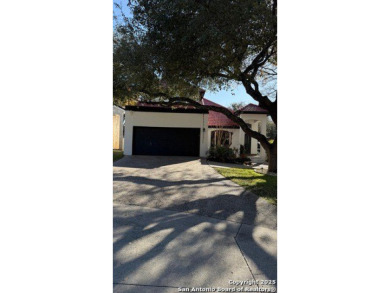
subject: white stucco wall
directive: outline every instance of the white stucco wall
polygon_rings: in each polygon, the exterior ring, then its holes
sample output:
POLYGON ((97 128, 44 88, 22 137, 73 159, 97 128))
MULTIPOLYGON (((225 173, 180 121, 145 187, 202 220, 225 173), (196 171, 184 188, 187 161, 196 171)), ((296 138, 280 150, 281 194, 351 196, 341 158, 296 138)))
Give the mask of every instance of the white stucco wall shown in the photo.
MULTIPOLYGON (((253 138, 251 138, 251 154, 257 154, 257 140, 253 138)), ((240 127, 239 140, 239 145, 245 145, 245 133, 240 127)), ((246 121, 251 127, 252 130, 257 131, 258 129, 258 122, 254 122, 250 123, 246 121)))
POLYGON ((189 128, 201 128, 200 147, 200 157, 206 157, 206 153, 208 149, 207 122, 208 124, 208 114, 190 113, 178 113, 152 112, 132 111, 126 110, 125 130, 124 155, 132 155, 133 126, 158 127, 166 127, 189 128))
MULTIPOLYGON (((266 135, 266 131, 267 115, 265 114, 241 114, 240 117, 247 123, 251 125, 251 129, 258 132, 259 126, 260 123, 260 133, 266 135)), ((252 137, 251 142, 251 154, 257 154, 257 143, 258 141, 252 137)), ((240 144, 244 145, 245 139, 245 134, 240 128, 239 140, 240 144)), ((260 157, 265 160, 266 159, 266 155, 265 150, 261 147, 260 153, 260 157)))
POLYGON ((119 135, 120 145, 122 150, 124 149, 124 145, 123 130, 123 126, 125 110, 117 106, 113 105, 113 115, 119 115, 120 117, 120 137, 119 135))

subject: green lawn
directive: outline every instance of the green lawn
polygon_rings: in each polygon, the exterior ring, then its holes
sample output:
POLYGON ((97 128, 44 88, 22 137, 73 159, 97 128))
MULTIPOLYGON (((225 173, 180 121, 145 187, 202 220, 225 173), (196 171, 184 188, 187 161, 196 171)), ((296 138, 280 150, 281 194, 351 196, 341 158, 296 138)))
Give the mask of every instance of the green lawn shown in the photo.
POLYGON ((118 160, 124 156, 123 153, 123 151, 119 150, 113 150, 113 161, 114 161, 118 160))
POLYGON ((238 184, 246 189, 263 198, 275 205, 277 204, 277 176, 273 176, 262 174, 257 173, 251 169, 231 168, 215 168, 220 174, 238 184))

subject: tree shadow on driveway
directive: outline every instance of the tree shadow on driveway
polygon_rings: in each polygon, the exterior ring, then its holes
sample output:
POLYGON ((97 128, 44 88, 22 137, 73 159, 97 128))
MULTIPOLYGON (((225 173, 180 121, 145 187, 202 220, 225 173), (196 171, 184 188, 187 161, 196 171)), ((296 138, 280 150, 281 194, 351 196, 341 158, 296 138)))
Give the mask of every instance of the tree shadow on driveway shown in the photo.
POLYGON ((184 287, 198 286, 223 286, 228 287, 228 280, 266 279, 276 280, 276 252, 270 251, 270 246, 276 246, 276 239, 271 242, 262 235, 257 235, 257 230, 274 231, 270 229, 252 225, 256 215, 255 206, 251 207, 252 213, 244 213, 242 219, 246 224, 242 224, 231 221, 221 221, 217 219, 231 216, 242 211, 236 209, 226 208, 221 203, 237 198, 236 195, 223 194, 211 199, 199 199, 187 203, 169 206, 167 210, 122 205, 114 206, 114 284, 137 284, 155 286, 184 287), (181 211, 186 209, 197 210, 206 215, 201 217, 190 213, 176 212, 171 211, 181 211))
MULTIPOLYGON (((172 181, 150 178, 146 178, 142 176, 137 176, 127 175, 127 176, 123 173, 117 172, 114 181, 124 181, 131 182, 137 184, 156 185, 154 186, 159 187, 175 186, 179 183, 176 181, 172 181)), ((204 184, 210 184, 216 182, 224 181, 227 179, 223 178, 212 178, 214 179, 192 180, 181 180, 179 184, 184 185, 191 184, 189 185, 204 184)))
POLYGON ((133 168, 137 168, 150 169, 158 168, 163 166, 179 164, 185 163, 193 161, 196 162, 200 161, 199 157, 195 157, 173 156, 149 156, 143 155, 141 156, 134 155, 130 156, 125 156, 121 159, 113 163, 113 167, 121 167, 126 168, 130 166, 133 168))
POLYGON ((119 161, 114 171, 114 284, 132 284, 126 292, 139 292, 135 285, 146 286, 160 286, 177 291, 177 287, 208 287, 212 286, 229 287, 228 280, 269 279, 276 279, 276 207, 220 175, 198 158, 125 157, 119 161))

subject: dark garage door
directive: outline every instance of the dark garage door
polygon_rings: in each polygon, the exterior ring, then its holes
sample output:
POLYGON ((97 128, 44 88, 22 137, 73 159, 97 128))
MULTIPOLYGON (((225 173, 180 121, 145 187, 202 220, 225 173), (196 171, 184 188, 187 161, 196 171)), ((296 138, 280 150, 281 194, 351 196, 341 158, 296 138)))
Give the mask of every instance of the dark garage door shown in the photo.
POLYGON ((181 156, 199 156, 200 138, 200 128, 174 128, 152 127, 133 127, 133 155, 158 155, 181 156))

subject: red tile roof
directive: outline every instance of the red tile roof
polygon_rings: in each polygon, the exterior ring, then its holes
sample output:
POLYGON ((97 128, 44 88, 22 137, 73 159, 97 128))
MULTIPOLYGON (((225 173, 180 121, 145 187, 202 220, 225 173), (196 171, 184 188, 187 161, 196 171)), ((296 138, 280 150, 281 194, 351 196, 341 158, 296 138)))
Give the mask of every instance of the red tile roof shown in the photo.
MULTIPOLYGON (((238 128, 239 126, 238 125, 223 114, 218 112, 213 111, 209 111, 208 126, 211 127, 233 127, 238 128)), ((224 107, 220 105, 204 98, 200 102, 204 105, 209 105, 213 106, 222 107, 222 108, 224 107)))
POLYGON ((251 103, 238 110, 237 113, 247 113, 260 114, 262 113, 267 114, 268 112, 268 111, 258 106, 251 103))

